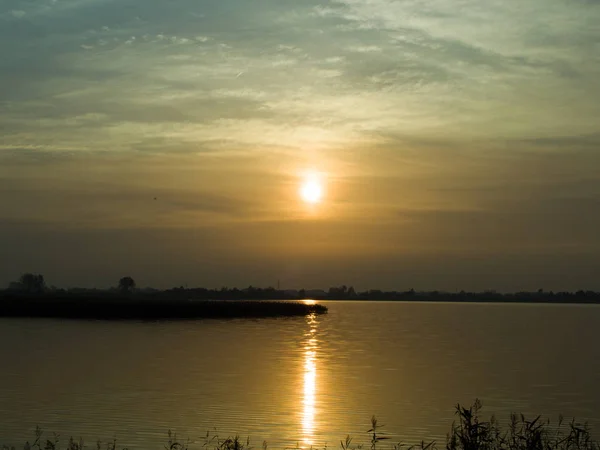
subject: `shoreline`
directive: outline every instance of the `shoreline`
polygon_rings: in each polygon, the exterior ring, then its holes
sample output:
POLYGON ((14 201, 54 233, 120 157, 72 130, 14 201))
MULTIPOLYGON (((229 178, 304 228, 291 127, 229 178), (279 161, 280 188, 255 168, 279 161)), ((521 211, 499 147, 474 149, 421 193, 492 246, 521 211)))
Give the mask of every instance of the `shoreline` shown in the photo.
POLYGON ((0 318, 49 318, 107 320, 189 320, 214 318, 221 319, 248 318, 293 317, 327 313, 327 307, 317 304, 308 304, 297 301, 224 300, 183 300, 179 298, 172 298, 145 296, 79 296, 75 295, 59 296, 42 295, 44 296, 0 296, 0 318))

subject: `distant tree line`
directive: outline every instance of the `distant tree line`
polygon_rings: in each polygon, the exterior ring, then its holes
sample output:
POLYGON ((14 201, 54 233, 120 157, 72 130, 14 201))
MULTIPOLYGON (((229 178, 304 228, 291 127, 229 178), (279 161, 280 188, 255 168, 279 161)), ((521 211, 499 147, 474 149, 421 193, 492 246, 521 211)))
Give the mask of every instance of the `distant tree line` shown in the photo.
POLYGON ((83 296, 90 295, 123 295, 159 298, 221 300, 299 300, 304 299, 327 300, 364 300, 397 301, 450 302, 503 302, 560 303, 600 303, 600 292, 579 290, 575 292, 556 292, 539 289, 533 292, 500 293, 492 290, 477 292, 416 291, 412 289, 404 291, 391 291, 375 290, 357 291, 351 286, 341 285, 324 290, 316 289, 284 290, 271 287, 264 288, 251 286, 242 289, 225 287, 219 289, 176 287, 164 290, 150 289, 152 288, 139 289, 131 276, 126 276, 119 279, 116 287, 104 290, 79 288, 69 289, 47 287, 42 274, 25 273, 19 277, 18 281, 10 283, 4 293, 18 293, 26 295, 50 295, 54 294, 83 296))
POLYGON ((453 293, 438 291, 424 291, 418 292, 413 289, 405 291, 393 291, 371 290, 357 292, 352 286, 332 287, 328 291, 314 290, 277 290, 271 287, 267 288, 256 288, 251 286, 244 289, 231 288, 214 289, 196 288, 189 289, 181 288, 175 288, 164 292, 190 298, 205 299, 303 299, 328 300, 416 301, 431 302, 528 302, 551 303, 600 303, 600 292, 580 290, 576 292, 556 292, 539 290, 534 292, 497 293, 493 291, 475 292, 468 292, 462 291, 453 293))
MULTIPOLYGON (((65 292, 72 291, 76 292, 91 291, 99 291, 95 289, 79 289, 77 288, 68 290, 47 286, 43 274, 25 273, 20 276, 18 281, 10 282, 7 291, 35 294, 41 294, 55 292, 65 292)), ((134 292, 136 287, 136 281, 130 276, 126 276, 119 279, 116 289, 119 292, 123 294, 129 294, 134 292)))
POLYGON ((540 290, 534 291, 522 291, 510 293, 501 293, 494 291, 472 292, 461 291, 457 292, 431 291, 417 291, 411 289, 406 291, 393 291, 371 290, 356 293, 355 295, 349 294, 345 296, 339 291, 329 291, 324 299, 388 300, 393 301, 419 301, 442 302, 529 302, 552 303, 600 303, 600 292, 579 290, 575 292, 562 291, 558 292, 540 290))

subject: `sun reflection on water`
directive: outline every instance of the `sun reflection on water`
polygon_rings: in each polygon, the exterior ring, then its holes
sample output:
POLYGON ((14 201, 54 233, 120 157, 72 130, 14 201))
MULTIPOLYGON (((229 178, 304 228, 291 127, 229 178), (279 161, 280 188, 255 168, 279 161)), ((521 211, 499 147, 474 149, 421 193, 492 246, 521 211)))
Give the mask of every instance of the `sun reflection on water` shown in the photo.
POLYGON ((313 446, 316 410, 316 380, 317 376, 316 355, 316 351, 318 347, 318 342, 316 338, 317 324, 316 316, 313 314, 307 317, 307 322, 309 326, 308 333, 305 334, 306 342, 304 348, 304 379, 303 400, 302 429, 303 440, 306 445, 313 446))

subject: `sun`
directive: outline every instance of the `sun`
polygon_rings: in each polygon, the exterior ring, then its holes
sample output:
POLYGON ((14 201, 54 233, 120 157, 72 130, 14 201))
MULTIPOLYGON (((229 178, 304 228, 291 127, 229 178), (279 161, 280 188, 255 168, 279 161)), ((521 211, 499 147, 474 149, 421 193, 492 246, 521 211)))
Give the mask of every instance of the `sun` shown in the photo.
POLYGON ((323 195, 323 187, 321 181, 314 175, 310 175, 305 178, 302 184, 300 190, 300 195, 303 201, 309 204, 316 204, 321 202, 323 195))

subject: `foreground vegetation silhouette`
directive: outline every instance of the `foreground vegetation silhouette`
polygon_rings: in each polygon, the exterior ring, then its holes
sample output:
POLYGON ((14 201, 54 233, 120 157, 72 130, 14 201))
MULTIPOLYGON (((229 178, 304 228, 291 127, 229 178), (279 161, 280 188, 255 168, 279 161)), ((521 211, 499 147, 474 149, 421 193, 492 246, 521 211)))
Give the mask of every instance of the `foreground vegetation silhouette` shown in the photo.
MULTIPOLYGON (((438 450, 442 448, 446 450, 600 450, 599 442, 593 439, 587 424, 578 424, 574 420, 566 424, 561 416, 556 425, 538 416, 531 420, 526 419, 523 415, 511 414, 508 427, 503 429, 493 415, 488 421, 480 417, 481 403, 477 400, 468 408, 456 405, 456 421, 453 423, 443 446, 434 441, 423 441, 410 445, 391 441, 384 431, 374 415, 371 419, 371 428, 367 431, 368 441, 355 444, 353 438, 349 436, 339 442, 341 450, 377 450, 438 450), (386 446, 383 441, 389 442, 386 446)), ((245 439, 235 436, 222 439, 215 433, 208 432, 197 448, 205 450, 254 450, 249 438, 245 439)), ((75 440, 71 437, 62 448, 58 435, 46 439, 42 431, 38 426, 33 444, 26 443, 23 450, 59 450, 63 448, 67 450, 82 450, 87 447, 82 439, 75 440)), ((168 431, 165 445, 161 446, 166 450, 193 450, 190 440, 179 440, 176 435, 168 431)), ((117 450, 117 439, 104 443, 97 441, 95 446, 97 450, 117 450)), ((263 441, 261 450, 268 450, 268 443, 263 441)), ((2 449, 10 449, 5 444, 2 449)), ((9 450, 16 450, 14 446, 9 450)))

